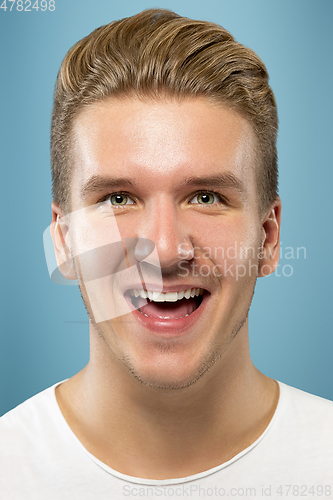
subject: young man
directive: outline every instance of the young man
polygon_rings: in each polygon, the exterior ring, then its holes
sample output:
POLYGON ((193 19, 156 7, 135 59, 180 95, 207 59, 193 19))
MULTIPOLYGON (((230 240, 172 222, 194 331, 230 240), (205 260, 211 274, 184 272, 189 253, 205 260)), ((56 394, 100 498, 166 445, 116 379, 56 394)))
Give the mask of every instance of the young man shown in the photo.
POLYGON ((75 376, 44 391, 5 415, 1 422, 1 491, 3 498, 72 499, 122 498, 127 496, 170 497, 234 496, 238 497, 333 496, 333 403, 284 385, 261 374, 251 362, 248 343, 248 314, 257 278, 274 272, 278 263, 281 203, 277 193, 276 106, 264 65, 252 51, 237 43, 225 29, 210 23, 190 20, 164 10, 149 10, 132 17, 99 28, 75 45, 64 59, 57 79, 52 126, 53 217, 51 231, 59 269, 67 279, 77 279, 90 321, 91 356, 88 365, 75 376))

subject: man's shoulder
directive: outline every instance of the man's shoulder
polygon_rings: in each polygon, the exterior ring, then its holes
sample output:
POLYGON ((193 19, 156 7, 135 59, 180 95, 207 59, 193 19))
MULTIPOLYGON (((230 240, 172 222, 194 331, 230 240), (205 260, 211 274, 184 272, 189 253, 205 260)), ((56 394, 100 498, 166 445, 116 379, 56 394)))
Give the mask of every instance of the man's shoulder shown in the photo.
POLYGON ((3 415, 0 419, 0 441, 2 444, 1 448, 5 447, 6 443, 10 443, 12 448, 17 442, 21 447, 23 442, 27 443, 37 435, 41 436, 49 431, 52 425, 52 421, 57 415, 58 409, 55 397, 55 387, 60 384, 58 383, 34 395, 3 415))
POLYGON ((333 401, 286 384, 278 381, 280 387, 281 393, 281 399, 290 405, 296 410, 301 407, 305 407, 312 413, 316 413, 321 410, 325 410, 329 412, 333 412, 333 401))
MULTIPOLYGON (((58 499, 65 495, 66 498, 90 498, 83 485, 85 480, 92 484, 94 480, 86 457, 74 436, 69 429, 57 403, 55 392, 55 384, 20 404, 0 418, 0 484, 1 498, 23 499, 58 499)), ((100 470, 97 466, 97 475, 100 470)))
POLYGON ((279 381, 280 391, 280 401, 277 412, 277 416, 279 415, 280 426, 285 427, 293 428, 296 435, 306 432, 323 438, 333 440, 333 401, 324 398, 304 391, 280 382, 279 381))
POLYGON ((61 384, 63 382, 59 382, 44 389, 25 400, 12 409, 5 413, 0 417, 0 422, 14 422, 21 413, 25 413, 31 411, 33 407, 40 406, 44 406, 45 403, 49 403, 54 397, 54 392, 56 386, 61 384))

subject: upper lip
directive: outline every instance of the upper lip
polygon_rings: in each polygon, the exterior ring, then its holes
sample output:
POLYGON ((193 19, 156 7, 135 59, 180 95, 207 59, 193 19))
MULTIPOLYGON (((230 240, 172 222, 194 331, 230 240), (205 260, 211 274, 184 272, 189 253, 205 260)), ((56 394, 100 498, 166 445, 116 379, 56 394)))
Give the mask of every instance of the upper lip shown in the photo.
POLYGON ((165 286, 164 284, 161 291, 161 287, 157 284, 149 283, 143 283, 145 284, 139 283, 135 283, 128 285, 122 289, 124 293, 129 290, 136 289, 140 290, 142 289, 154 292, 155 291, 164 293, 185 291, 189 289, 200 288, 206 291, 208 291, 207 289, 199 284, 187 284, 173 285, 165 286))

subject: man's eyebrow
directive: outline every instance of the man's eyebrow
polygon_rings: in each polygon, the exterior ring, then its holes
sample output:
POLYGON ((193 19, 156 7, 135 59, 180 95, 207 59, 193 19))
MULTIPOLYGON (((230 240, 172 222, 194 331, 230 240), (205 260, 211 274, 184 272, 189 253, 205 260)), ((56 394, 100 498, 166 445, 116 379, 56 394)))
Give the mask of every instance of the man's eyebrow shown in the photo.
POLYGON ((113 178, 96 175, 93 175, 85 182, 80 191, 80 195, 81 199, 86 200, 92 195, 106 190, 111 189, 122 187, 133 187, 134 183, 130 179, 126 178, 113 178))
POLYGON ((234 189, 241 194, 245 193, 246 191, 245 187, 241 180, 239 179, 230 172, 216 175, 201 177, 196 177, 192 176, 185 179, 185 184, 191 186, 203 186, 219 188, 229 188, 234 189))
MULTIPOLYGON (((184 185, 189 186, 224 188, 234 189, 241 194, 245 193, 246 190, 244 184, 230 172, 221 174, 202 177, 191 176, 184 180, 184 185)), ((129 187, 134 187, 135 185, 129 178, 116 178, 93 175, 85 182, 80 191, 80 196, 84 201, 94 194, 110 189, 129 187)))

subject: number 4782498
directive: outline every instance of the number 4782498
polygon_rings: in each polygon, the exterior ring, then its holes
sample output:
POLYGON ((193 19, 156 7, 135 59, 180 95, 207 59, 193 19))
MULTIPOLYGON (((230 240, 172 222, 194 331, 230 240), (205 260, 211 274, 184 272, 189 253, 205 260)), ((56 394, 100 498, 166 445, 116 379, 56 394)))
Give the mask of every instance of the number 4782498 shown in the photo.
POLYGON ((30 11, 34 10, 37 11, 39 10, 44 11, 48 10, 53 12, 55 9, 55 0, 49 0, 49 3, 45 0, 35 0, 34 2, 29 0, 4 0, 0 6, 0 9, 12 11, 14 10, 21 11, 30 11))

